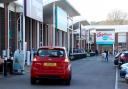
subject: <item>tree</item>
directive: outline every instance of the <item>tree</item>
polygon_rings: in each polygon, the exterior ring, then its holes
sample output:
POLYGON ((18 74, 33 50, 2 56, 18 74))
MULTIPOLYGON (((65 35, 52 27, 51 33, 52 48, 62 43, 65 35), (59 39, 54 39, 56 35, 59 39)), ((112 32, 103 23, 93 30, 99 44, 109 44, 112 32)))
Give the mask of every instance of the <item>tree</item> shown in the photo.
POLYGON ((123 12, 119 10, 116 10, 112 11, 112 12, 108 14, 107 19, 105 22, 105 24, 112 25, 119 25, 128 24, 126 23, 127 21, 127 13, 123 12))

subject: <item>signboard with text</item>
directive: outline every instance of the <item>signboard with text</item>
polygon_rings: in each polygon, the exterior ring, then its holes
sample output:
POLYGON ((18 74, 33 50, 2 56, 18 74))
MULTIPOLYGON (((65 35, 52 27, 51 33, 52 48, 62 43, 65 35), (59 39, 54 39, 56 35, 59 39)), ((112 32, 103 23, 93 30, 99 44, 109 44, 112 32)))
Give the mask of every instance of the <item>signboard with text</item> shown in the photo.
POLYGON ((97 29, 96 32, 96 44, 114 44, 115 42, 115 31, 111 29, 97 29))

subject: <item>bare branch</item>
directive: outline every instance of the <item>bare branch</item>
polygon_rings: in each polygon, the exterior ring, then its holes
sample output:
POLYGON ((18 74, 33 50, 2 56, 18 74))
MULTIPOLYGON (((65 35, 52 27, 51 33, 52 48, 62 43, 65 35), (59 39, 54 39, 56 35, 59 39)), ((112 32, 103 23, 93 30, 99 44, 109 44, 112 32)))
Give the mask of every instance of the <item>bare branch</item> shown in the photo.
POLYGON ((110 13, 108 15, 106 22, 106 24, 113 25, 120 25, 125 24, 125 22, 127 18, 127 13, 125 13, 119 10, 115 10, 110 13))

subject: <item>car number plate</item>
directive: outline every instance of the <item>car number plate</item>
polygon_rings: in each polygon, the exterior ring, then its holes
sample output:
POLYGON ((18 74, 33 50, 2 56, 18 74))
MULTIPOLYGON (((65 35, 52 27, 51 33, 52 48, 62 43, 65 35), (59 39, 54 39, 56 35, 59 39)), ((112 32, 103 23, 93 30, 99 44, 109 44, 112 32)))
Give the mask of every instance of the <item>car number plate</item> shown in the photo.
POLYGON ((56 66, 56 63, 44 63, 44 66, 56 66))

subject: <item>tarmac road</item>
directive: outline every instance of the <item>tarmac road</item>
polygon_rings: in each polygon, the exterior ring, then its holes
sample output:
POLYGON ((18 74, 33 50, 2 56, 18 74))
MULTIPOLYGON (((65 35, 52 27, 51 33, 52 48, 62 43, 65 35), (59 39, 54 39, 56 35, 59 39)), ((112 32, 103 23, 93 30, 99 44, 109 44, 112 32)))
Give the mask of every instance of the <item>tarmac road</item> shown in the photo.
POLYGON ((121 80, 119 76, 117 76, 118 79, 116 80, 116 68, 113 64, 113 57, 109 58, 109 62, 106 62, 101 59, 101 57, 97 56, 93 56, 95 57, 89 57, 84 59, 78 60, 72 62, 72 69, 73 69, 71 85, 70 86, 66 86, 59 82, 49 81, 46 84, 45 82, 37 84, 38 85, 31 85, 30 82, 30 72, 29 68, 30 67, 26 68, 26 72, 27 71, 25 75, 17 75, 9 76, 5 78, 0 78, 0 89, 128 89, 128 84, 124 83, 122 79, 121 80), (117 85, 116 83, 117 80, 117 85))

